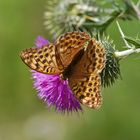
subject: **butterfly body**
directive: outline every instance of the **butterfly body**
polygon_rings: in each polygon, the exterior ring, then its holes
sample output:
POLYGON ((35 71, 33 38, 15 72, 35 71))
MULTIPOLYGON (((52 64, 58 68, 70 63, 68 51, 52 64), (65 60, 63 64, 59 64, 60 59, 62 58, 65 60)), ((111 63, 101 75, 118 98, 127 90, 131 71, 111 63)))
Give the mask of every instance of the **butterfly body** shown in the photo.
POLYGON ((81 32, 69 32, 71 33, 66 33, 66 34, 57 39, 55 43, 49 44, 40 48, 36 48, 28 49, 24 51, 22 51, 21 55, 20 55, 24 63, 26 64, 32 69, 45 74, 53 74, 60 75, 61 80, 68 80, 69 84, 70 87, 77 99, 83 104, 91 108, 99 108, 101 104, 101 81, 100 74, 105 65, 105 50, 100 43, 90 37, 87 33, 81 32))
POLYGON ((65 68, 62 74, 62 78, 63 76, 62 80, 64 80, 69 79, 69 78, 72 74, 75 66, 81 59, 84 54, 84 49, 81 50, 77 53, 73 59, 73 61, 68 65, 69 66, 65 68))

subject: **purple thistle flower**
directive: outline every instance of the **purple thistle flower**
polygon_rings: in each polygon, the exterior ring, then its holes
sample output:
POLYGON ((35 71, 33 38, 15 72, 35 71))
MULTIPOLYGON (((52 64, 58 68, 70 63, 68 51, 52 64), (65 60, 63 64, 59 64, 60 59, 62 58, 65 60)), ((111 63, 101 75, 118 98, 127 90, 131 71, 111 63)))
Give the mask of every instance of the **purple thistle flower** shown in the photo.
POLYGON ((43 47, 45 45, 49 44, 49 41, 40 36, 39 35, 35 42, 35 45, 39 48, 43 47))
MULTIPOLYGON (((66 80, 61 80, 59 76, 60 75, 49 75, 40 73, 33 70, 32 69, 32 74, 34 81, 34 86, 38 93, 39 98, 43 100, 48 106, 54 106, 57 111, 64 112, 69 112, 82 110, 81 106, 79 102, 73 94, 68 84, 68 81, 66 80)), ((35 43, 37 47, 41 47, 48 44, 49 42, 48 40, 44 39, 45 38, 39 36, 36 41, 36 43, 35 43)))

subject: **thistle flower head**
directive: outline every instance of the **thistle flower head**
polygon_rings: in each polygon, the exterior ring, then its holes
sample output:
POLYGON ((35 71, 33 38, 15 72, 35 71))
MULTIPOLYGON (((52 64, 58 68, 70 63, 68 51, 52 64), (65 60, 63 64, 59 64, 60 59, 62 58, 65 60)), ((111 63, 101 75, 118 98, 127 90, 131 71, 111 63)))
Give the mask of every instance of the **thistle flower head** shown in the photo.
POLYGON ((96 15, 98 13, 98 9, 96 8, 95 7, 93 0, 87 0, 89 1, 83 0, 50 0, 52 1, 48 1, 46 5, 45 20, 45 24, 46 28, 49 32, 49 33, 53 35, 58 36, 63 33, 66 32, 68 32, 80 29, 82 30, 85 28, 82 28, 86 20, 84 15, 92 13, 92 15, 96 15))
POLYGON ((112 40, 111 41, 108 36, 107 38, 104 34, 101 38, 101 36, 98 37, 99 40, 105 48, 106 52, 106 64, 102 72, 101 73, 102 86, 106 87, 110 86, 115 83, 116 80, 121 77, 120 67, 119 60, 120 60, 119 58, 115 56, 115 52, 116 52, 115 46, 112 40))
MULTIPOLYGON (((59 76, 60 75, 49 75, 40 73, 32 70, 32 76, 34 80, 34 86, 38 93, 39 98, 43 100, 48 106, 52 106, 55 107, 56 110, 62 112, 69 112, 82 110, 82 109, 79 102, 75 97, 69 87, 67 79, 62 81, 59 76)), ((43 39, 45 38, 39 37, 38 37, 36 41, 36 45, 37 47, 41 47, 47 44, 48 44, 48 40, 43 39)))
POLYGON ((132 19, 133 16, 139 20, 140 18, 140 10, 139 6, 140 4, 135 4, 129 0, 125 0, 120 3, 114 0, 99 1, 95 0, 52 0, 50 1, 48 0, 46 5, 45 20, 45 26, 49 33, 54 36, 54 38, 65 32, 70 32, 75 30, 79 30, 86 31, 90 33, 94 30, 95 31, 100 31, 102 34, 107 28, 114 20, 121 19, 125 20, 132 19), (110 7, 106 6, 107 3, 107 6, 109 2, 110 3, 110 7))

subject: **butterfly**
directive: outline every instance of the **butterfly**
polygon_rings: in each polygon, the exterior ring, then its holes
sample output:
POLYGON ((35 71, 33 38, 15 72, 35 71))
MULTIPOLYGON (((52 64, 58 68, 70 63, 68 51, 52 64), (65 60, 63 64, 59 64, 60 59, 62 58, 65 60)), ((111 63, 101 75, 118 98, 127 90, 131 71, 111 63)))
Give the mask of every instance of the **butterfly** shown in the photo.
POLYGON ((101 79, 100 74, 103 69, 105 66, 106 59, 105 56, 105 50, 101 43, 100 43, 94 39, 91 38, 88 34, 84 32, 75 31, 73 32, 69 32, 62 35, 53 43, 50 43, 40 48, 33 48, 27 49, 21 52, 20 56, 24 63, 32 69, 41 73, 55 75, 60 75, 61 79, 64 80, 68 80, 69 85, 71 89, 76 97, 82 104, 95 109, 100 107, 102 102, 101 91, 101 79))

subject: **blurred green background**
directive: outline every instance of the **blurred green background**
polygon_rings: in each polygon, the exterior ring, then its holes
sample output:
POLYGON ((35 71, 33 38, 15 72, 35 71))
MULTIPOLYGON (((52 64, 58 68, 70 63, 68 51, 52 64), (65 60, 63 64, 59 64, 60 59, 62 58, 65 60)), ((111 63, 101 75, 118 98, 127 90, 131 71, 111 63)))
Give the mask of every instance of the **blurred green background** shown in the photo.
MULTIPOLYGON (((24 49, 32 47, 37 36, 41 35, 47 38, 49 33, 45 32, 43 24, 44 21, 43 16, 45 9, 46 0, 23 0, 0 0, 0 140, 69 140, 73 139, 74 140, 126 140, 140 140, 140 55, 133 55, 121 61, 121 69, 123 80, 118 80, 113 87, 106 89, 102 92, 104 100, 103 104, 100 110, 92 110, 84 107, 84 114, 61 115, 51 109, 47 109, 43 103, 38 99, 36 91, 33 89, 31 77, 29 70, 22 62, 19 57, 19 52, 24 49)), ((124 23, 120 22, 122 28, 127 35, 136 36, 140 31, 140 24, 137 20, 124 23)), ((108 31, 117 45, 118 49, 122 49, 124 45, 121 39, 115 23, 111 25, 108 31)))

